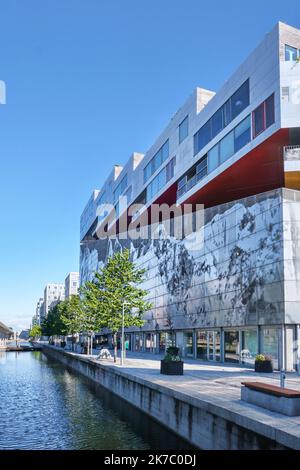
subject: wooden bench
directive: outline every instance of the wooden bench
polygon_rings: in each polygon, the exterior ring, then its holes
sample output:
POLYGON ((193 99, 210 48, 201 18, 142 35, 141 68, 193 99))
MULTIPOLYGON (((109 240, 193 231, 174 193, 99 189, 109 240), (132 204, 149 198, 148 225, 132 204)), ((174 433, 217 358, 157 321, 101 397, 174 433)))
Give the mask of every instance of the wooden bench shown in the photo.
POLYGON ((287 397, 288 398, 295 398, 300 397, 300 391, 295 390, 286 388, 281 388, 281 387, 266 383, 258 382, 242 382, 242 386, 243 385, 252 389, 255 390, 270 394, 270 395, 287 397))
POLYGON ((242 382, 243 387, 241 389, 241 399, 247 402, 270 410, 290 416, 300 416, 300 391, 295 390, 261 382, 242 382))

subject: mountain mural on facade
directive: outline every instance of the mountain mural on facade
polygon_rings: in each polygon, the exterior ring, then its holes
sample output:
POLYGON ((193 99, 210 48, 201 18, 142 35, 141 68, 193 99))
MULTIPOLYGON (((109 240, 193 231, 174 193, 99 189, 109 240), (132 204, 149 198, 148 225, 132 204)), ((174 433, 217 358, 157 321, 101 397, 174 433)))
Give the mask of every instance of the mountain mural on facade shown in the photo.
POLYGON ((206 327, 255 325, 260 324, 278 324, 282 322, 284 311, 282 217, 282 200, 280 191, 274 191, 244 199, 205 210, 205 222, 199 233, 193 234, 181 240, 172 237, 164 238, 164 231, 160 229, 160 237, 152 240, 95 240, 82 242, 80 266, 81 283, 93 278, 93 273, 101 267, 115 250, 129 248, 134 262, 146 269, 144 288, 149 291, 149 298, 153 304, 153 309, 145 314, 144 330, 189 328, 206 327))

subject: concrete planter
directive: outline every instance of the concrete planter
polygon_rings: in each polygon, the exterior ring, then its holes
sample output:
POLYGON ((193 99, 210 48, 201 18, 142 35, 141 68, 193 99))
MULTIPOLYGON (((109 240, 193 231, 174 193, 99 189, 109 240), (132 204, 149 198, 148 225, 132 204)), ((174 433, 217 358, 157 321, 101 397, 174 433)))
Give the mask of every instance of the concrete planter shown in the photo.
POLYGON ((183 375, 183 361, 169 361, 161 360, 161 366, 160 373, 166 375, 183 375))
POLYGON ((271 373, 274 370, 273 363, 271 360, 266 360, 264 361, 255 361, 255 372, 271 373))

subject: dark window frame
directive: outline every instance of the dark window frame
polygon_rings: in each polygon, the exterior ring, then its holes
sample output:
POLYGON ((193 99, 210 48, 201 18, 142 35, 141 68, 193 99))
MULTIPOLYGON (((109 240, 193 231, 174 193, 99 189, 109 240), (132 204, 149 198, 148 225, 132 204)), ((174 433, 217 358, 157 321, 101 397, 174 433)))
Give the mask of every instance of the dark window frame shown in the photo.
POLYGON ((250 80, 248 77, 233 94, 229 98, 223 105, 218 108, 215 112, 198 130, 194 135, 194 156, 198 154, 202 149, 243 112, 250 104, 250 80), (238 113, 233 115, 234 109, 232 105, 232 100, 242 91, 244 87, 247 87, 247 99, 244 105, 242 101, 242 106, 238 113), (221 113, 222 119, 222 127, 214 135, 212 126, 213 120, 218 113, 221 113), (199 144, 200 137, 202 139, 202 143, 199 144), (208 139, 205 136, 207 131, 208 139))
POLYGON ((272 94, 256 107, 252 112, 252 138, 254 139, 260 135, 263 132, 270 127, 275 123, 275 93, 272 93, 272 94), (255 119, 255 113, 262 107, 263 109, 263 129, 258 132, 256 132, 255 119), (267 126, 267 103, 270 99, 272 103, 272 120, 267 126))

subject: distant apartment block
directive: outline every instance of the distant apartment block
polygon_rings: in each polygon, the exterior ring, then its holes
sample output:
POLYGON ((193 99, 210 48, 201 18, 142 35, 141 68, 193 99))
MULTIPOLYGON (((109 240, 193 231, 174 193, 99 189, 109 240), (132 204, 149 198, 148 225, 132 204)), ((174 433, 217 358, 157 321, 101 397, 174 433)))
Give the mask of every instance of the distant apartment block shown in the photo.
POLYGON ((70 272, 66 278, 65 281, 65 299, 69 299, 72 295, 76 295, 78 294, 79 284, 79 272, 70 272))
POLYGON ((32 324, 33 326, 42 324, 41 323, 42 318, 43 320, 44 314, 44 299, 40 297, 37 303, 35 314, 32 319, 32 324))
POLYGON ((43 317, 47 317, 50 309, 54 307, 57 303, 65 299, 65 284, 50 283, 45 286, 44 291, 44 296, 43 303, 44 301, 43 310, 43 317))

